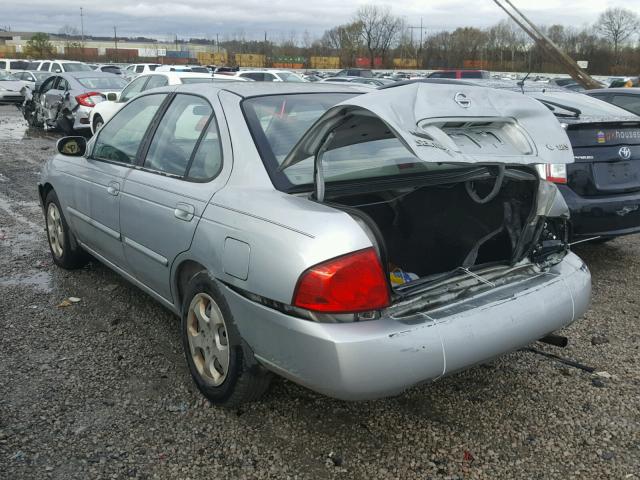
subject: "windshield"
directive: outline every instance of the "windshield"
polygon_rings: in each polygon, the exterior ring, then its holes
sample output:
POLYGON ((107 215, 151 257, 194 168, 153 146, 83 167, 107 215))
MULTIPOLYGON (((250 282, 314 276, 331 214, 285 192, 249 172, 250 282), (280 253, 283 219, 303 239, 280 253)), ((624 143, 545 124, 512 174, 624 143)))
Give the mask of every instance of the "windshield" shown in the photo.
POLYGON ((65 72, 71 72, 88 71, 92 71, 91 67, 87 64, 81 63, 77 62, 79 63, 65 63, 63 64, 63 68, 65 72))
POLYGON ((40 82, 42 82, 51 76, 51 74, 50 72, 46 72, 32 71, 31 74, 35 76, 37 81, 40 82))
POLYGON ((303 83, 306 81, 292 73, 286 72, 278 72, 277 75, 285 82, 303 83))
POLYGON ((82 85, 87 88, 94 89, 115 90, 119 90, 123 89, 127 82, 119 77, 108 74, 104 76, 98 77, 89 77, 77 78, 77 81, 82 85))
POLYGON ((5 70, 0 70, 0 80, 7 81, 14 81, 19 79, 7 71, 5 70))
POLYGON ((592 97, 586 95, 573 93, 550 92, 545 94, 537 94, 533 96, 538 100, 549 105, 556 116, 572 116, 576 117, 576 108, 579 112, 578 117, 638 117, 623 109, 592 97), (568 109, 561 108, 564 106, 569 107, 568 109))

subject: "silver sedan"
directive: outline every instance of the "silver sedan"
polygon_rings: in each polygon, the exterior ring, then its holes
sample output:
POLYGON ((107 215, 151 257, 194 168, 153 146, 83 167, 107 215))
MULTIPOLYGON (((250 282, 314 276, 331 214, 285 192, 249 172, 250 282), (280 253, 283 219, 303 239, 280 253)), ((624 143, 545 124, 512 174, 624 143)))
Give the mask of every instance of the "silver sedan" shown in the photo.
POLYGON ((81 136, 60 139, 57 154, 45 164, 38 186, 54 263, 65 269, 79 268, 92 257, 104 263, 180 317, 185 358, 196 385, 211 402, 229 406, 260 397, 274 373, 329 396, 356 401, 398 394, 414 385, 435 380, 539 340, 581 318, 590 301, 590 271, 567 245, 568 209, 554 185, 540 178, 536 164, 565 164, 574 160, 567 135, 547 108, 523 95, 470 86, 416 83, 375 91, 349 86, 221 83, 167 87, 142 93, 124 106, 89 142, 81 136))

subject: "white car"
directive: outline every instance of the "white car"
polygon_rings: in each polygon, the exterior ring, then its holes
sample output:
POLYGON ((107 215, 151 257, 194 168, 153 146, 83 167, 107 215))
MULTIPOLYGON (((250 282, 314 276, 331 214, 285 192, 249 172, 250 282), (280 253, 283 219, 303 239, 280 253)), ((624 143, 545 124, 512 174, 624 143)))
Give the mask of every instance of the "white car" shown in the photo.
POLYGON ((0 58, 0 70, 2 70, 10 72, 14 72, 23 70, 27 69, 29 62, 28 60, 10 59, 0 58))
POLYGON ((93 108, 90 114, 90 127, 93 135, 131 99, 140 93, 147 90, 164 86, 219 81, 241 81, 244 79, 238 79, 224 75, 215 75, 202 73, 184 72, 157 71, 150 73, 141 75, 132 80, 119 94, 111 94, 107 96, 107 100, 99 103, 93 108))
POLYGON ((60 60, 53 60, 49 61, 44 61, 38 66, 38 71, 42 71, 54 73, 63 73, 74 72, 91 71, 93 70, 89 65, 83 62, 76 61, 60 60))
POLYGON ((308 82, 294 72, 279 70, 242 70, 244 71, 239 71, 229 76, 257 81, 278 82, 284 82, 301 83, 308 82))

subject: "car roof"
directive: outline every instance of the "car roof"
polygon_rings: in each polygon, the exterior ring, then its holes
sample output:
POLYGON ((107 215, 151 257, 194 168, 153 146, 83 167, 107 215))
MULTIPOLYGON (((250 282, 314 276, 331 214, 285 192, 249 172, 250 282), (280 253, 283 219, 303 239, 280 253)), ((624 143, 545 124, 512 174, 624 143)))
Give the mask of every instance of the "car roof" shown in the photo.
POLYGON ((370 92, 372 90, 361 84, 357 84, 349 83, 345 85, 337 84, 324 84, 318 85, 319 82, 290 83, 282 82, 236 82, 232 81, 226 82, 222 81, 214 83, 203 83, 187 85, 181 85, 177 87, 176 91, 182 91, 202 93, 214 95, 219 91, 227 91, 244 98, 270 95, 293 94, 336 93, 351 93, 355 92, 360 93, 370 92))

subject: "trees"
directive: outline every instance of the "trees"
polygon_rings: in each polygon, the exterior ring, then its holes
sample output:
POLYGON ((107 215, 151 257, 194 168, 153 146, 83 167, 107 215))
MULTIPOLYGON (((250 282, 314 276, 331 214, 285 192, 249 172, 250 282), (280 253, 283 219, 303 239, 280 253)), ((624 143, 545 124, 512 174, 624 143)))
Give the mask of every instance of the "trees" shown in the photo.
POLYGON ((612 44, 614 52, 614 59, 615 65, 618 65, 620 58, 619 56, 620 46, 630 38, 638 29, 640 25, 640 20, 637 14, 627 9, 621 8, 609 8, 600 15, 596 24, 597 30, 612 44))
POLYGON ((25 52, 27 55, 36 58, 45 58, 53 56, 54 50, 53 44, 50 42, 48 34, 42 32, 38 32, 33 35, 30 40, 27 41, 25 52))
POLYGON ((357 10, 354 23, 359 23, 361 27, 360 35, 363 43, 367 50, 370 61, 370 67, 374 69, 375 57, 384 57, 395 39, 402 29, 403 25, 403 21, 398 17, 393 16, 389 8, 385 8, 374 5, 363 5, 357 10))

